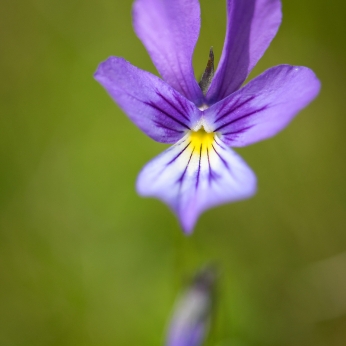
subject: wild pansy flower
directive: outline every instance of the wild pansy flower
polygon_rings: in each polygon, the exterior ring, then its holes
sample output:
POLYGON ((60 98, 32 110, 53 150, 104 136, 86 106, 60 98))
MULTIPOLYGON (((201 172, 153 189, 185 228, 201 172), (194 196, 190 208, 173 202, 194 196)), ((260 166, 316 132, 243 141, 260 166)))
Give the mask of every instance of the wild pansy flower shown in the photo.
POLYGON ((138 37, 142 40, 163 80, 130 64, 122 58, 112 57, 99 65, 95 77, 130 118, 143 132, 157 142, 175 144, 146 165, 139 175, 137 182, 137 192, 144 196, 154 196, 168 204, 177 215, 185 232, 191 232, 198 217, 203 211, 213 206, 250 197, 256 192, 256 178, 250 167, 229 147, 242 147, 273 136, 285 127, 299 111, 307 105, 318 93, 320 84, 313 72, 306 67, 285 65, 274 66, 241 88, 243 83, 274 37, 281 22, 281 0, 227 0, 227 30, 223 50, 218 67, 214 76, 213 55, 211 50, 207 67, 200 83, 196 82, 192 65, 193 51, 199 35, 200 25, 200 9, 198 0, 136 0, 133 9, 133 24, 138 37))
POLYGON ((206 267, 196 274, 196 275, 192 282, 179 298, 176 303, 170 323, 166 342, 166 346, 198 346, 202 345, 208 331, 212 312, 215 292, 214 291, 217 274, 213 267, 206 267))

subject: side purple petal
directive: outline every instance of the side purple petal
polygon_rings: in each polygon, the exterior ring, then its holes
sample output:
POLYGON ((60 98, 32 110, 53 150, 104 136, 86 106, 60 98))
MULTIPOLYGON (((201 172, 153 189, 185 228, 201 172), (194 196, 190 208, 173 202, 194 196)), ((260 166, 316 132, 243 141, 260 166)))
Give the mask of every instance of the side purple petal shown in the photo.
POLYGON ((157 69, 165 81, 187 98, 198 106, 203 103, 203 95, 195 79, 192 63, 193 52, 199 35, 200 25, 200 8, 198 0, 138 0, 134 3, 133 10, 133 23, 136 34, 141 40, 147 49, 157 69))
POLYGON ((227 145, 236 147, 245 146, 273 136, 286 127, 296 114, 313 100, 317 95, 320 89, 320 83, 316 76, 309 68, 296 66, 284 65, 279 65, 268 70, 250 82, 244 87, 223 100, 213 105, 204 112, 204 117, 210 129, 216 132, 220 133, 222 139, 227 145))
POLYGON ((264 53, 277 32, 281 21, 281 4, 280 0, 227 0, 227 25, 225 42, 217 71, 207 94, 207 99, 209 104, 214 103, 226 97, 239 88, 245 80, 252 69, 264 53))
POLYGON ((166 143, 174 143, 184 136, 185 134, 200 117, 200 112, 194 105, 194 104, 186 99, 166 83, 159 78, 145 71, 138 69, 122 58, 115 57, 111 57, 104 62, 100 64, 94 76, 97 81, 102 85, 114 100, 140 129, 150 137, 159 142, 166 143))

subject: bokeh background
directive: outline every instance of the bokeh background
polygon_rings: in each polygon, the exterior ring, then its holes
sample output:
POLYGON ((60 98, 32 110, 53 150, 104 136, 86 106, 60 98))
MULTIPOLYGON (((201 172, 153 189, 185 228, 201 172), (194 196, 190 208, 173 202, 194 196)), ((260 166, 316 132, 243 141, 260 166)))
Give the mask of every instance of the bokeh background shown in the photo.
MULTIPOLYGON (((184 237, 172 212, 158 200, 139 198, 134 189, 137 174, 143 165, 166 147, 149 139, 130 122, 92 77, 97 65, 111 55, 121 56, 143 69, 157 73, 141 42, 134 35, 131 23, 132 0, 2 0, 0 7, 1 76, 0 135, 0 346, 74 345, 97 346, 163 345, 165 328, 177 293, 196 269, 211 261, 218 265, 221 273, 218 289, 218 303, 207 345, 214 346, 341 346, 346 344, 346 127, 345 104, 346 56, 345 1, 337 0, 330 3, 320 0, 283 0, 284 21, 277 36, 251 76, 255 76, 271 66, 283 63, 310 66, 322 81, 321 95, 275 138, 238 150, 257 174, 259 182, 258 194, 250 200, 222 206, 206 212, 199 221, 192 237, 184 237)), ((202 28, 194 59, 196 76, 200 76, 205 66, 209 47, 213 45, 217 61, 221 53, 225 30, 225 0, 202 0, 202 28)))

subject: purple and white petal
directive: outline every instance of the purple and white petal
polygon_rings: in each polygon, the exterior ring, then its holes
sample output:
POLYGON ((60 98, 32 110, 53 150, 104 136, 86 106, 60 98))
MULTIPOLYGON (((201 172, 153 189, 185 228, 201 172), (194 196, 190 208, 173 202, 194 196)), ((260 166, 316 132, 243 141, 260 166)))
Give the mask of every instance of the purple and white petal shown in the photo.
POLYGON ((95 78, 106 90, 114 100, 137 126, 145 133, 156 141, 164 143, 175 143, 185 135, 199 119, 201 112, 196 108, 194 104, 182 96, 166 83, 159 78, 145 71, 138 69, 122 58, 115 57, 111 57, 104 62, 100 64, 95 74, 95 78))
POLYGON ((210 105, 226 97, 239 88, 245 80, 252 69, 264 53, 277 32, 281 22, 281 4, 280 0, 227 0, 227 25, 225 42, 217 71, 207 94, 207 100, 210 105))
POLYGON ((286 65, 281 65, 269 69, 242 88, 225 99, 212 106, 204 111, 204 120, 208 125, 208 129, 219 133, 222 139, 227 145, 235 147, 245 146, 273 136, 283 129, 293 118, 297 113, 311 102, 317 95, 320 89, 320 82, 310 68, 286 65))
POLYGON ((133 23, 136 34, 142 41, 149 53, 157 69, 165 81, 187 98, 198 106, 203 103, 203 95, 195 79, 192 63, 193 52, 199 35, 200 27, 200 8, 198 0, 138 0, 134 3, 133 10, 133 23))
POLYGON ((223 203, 230 202, 250 197, 256 192, 256 178, 253 172, 239 156, 225 145, 218 137, 211 133, 191 132, 174 145, 146 165, 139 175, 137 182, 137 190, 140 195, 156 197, 168 204, 178 217, 183 228, 186 233, 191 233, 199 215, 206 209, 223 203))

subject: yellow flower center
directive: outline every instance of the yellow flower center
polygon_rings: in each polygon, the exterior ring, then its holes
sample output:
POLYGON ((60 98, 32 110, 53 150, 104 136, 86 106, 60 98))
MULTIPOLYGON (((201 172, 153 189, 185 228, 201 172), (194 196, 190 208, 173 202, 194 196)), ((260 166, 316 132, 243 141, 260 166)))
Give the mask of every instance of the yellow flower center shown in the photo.
POLYGON ((201 130, 191 132, 190 135, 191 146, 197 150, 201 151, 203 154, 207 149, 209 150, 213 144, 214 140, 215 133, 207 133, 204 129, 204 128, 199 129, 201 130))

